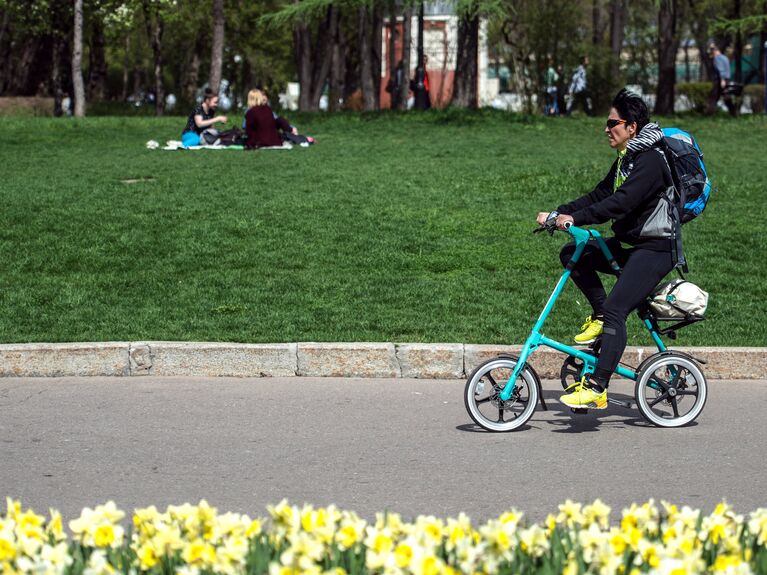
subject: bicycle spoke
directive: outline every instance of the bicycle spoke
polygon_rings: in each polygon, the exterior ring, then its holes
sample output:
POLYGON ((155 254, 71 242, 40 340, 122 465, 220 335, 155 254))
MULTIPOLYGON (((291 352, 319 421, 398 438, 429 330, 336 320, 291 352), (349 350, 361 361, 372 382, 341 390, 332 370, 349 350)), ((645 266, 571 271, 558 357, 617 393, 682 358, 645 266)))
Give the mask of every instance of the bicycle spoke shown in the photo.
POLYGON ((499 416, 497 421, 498 423, 502 423, 504 422, 503 415, 504 412, 503 407, 499 407, 499 416))
POLYGON ((674 415, 674 417, 679 417, 679 415, 676 396, 671 398, 671 403, 674 415))
POLYGON ((476 404, 479 405, 486 403, 490 401, 491 401, 491 397, 489 396, 485 398, 480 400, 475 400, 476 404))
POLYGON ((657 376, 654 376, 651 381, 650 383, 655 383, 659 385, 663 388, 664 392, 668 390, 670 386, 670 383, 657 376))
POLYGON ((672 387, 677 387, 683 370, 681 369, 677 369, 672 381, 668 384, 672 387))
POLYGON ((649 404, 649 407, 653 407, 659 403, 660 402, 668 398, 669 394, 668 393, 664 393, 664 394, 655 399, 654 401, 649 404))

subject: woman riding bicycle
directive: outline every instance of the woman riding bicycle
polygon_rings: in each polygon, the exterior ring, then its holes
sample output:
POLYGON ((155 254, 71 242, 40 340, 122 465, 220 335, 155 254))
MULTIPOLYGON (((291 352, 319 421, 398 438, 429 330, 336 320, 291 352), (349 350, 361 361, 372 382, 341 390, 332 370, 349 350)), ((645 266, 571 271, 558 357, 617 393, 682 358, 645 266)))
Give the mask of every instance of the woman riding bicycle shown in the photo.
MULTIPOLYGON (((608 296, 597 273, 614 273, 595 241, 590 241, 570 275, 590 303, 593 311, 575 338, 578 343, 591 343, 601 334, 601 349, 594 373, 573 385, 560 400, 570 407, 604 409, 607 405, 607 389, 611 375, 617 366, 627 343, 626 320, 629 314, 643 303, 661 279, 675 268, 679 230, 674 208, 674 191, 670 173, 662 148, 663 134, 658 125, 650 122, 647 107, 639 96, 623 89, 614 98, 605 129, 610 146, 619 153, 607 175, 590 193, 559 207, 553 212, 539 212, 537 220, 541 225, 554 216, 558 228, 563 229, 568 225, 585 226, 613 220, 612 229, 615 235, 606 241, 622 271, 608 296)), ((569 243, 560 254, 563 265, 567 265, 576 246, 569 243)))

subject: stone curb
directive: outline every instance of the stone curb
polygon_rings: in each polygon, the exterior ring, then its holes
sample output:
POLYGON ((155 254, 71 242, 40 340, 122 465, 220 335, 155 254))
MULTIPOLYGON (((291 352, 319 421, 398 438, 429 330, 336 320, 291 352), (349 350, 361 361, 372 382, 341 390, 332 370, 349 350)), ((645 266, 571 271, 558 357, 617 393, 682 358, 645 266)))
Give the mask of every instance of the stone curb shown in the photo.
MULTIPOLYGON (((522 346, 465 344, 369 343, 319 343, 253 344, 143 341, 137 342, 0 344, 0 377, 129 376, 281 377, 285 376, 387 378, 463 379, 480 363, 501 353, 518 354, 522 346)), ((707 362, 703 369, 709 379, 763 379, 767 377, 767 347, 681 347, 676 349, 707 362)), ((543 379, 559 378, 564 355, 548 348, 541 348, 531 357, 530 364, 543 379)), ((656 350, 648 347, 628 347, 621 361, 635 367, 656 350)))

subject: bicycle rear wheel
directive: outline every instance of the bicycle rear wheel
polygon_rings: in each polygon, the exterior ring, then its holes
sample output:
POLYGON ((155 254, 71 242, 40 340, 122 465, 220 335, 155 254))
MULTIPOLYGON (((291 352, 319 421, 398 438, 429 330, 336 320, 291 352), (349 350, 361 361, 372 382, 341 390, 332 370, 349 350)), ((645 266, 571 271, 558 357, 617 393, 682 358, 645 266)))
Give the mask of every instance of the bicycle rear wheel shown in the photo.
POLYGON ((703 409, 707 398, 707 383, 703 373, 694 359, 680 352, 669 351, 655 354, 647 359, 638 369, 635 391, 635 397, 639 411, 647 421, 660 427, 672 428, 687 425, 696 419, 703 409))
POLYGON ((512 431, 524 425, 534 413, 539 397, 540 381, 533 370, 525 366, 517 379, 515 388, 508 401, 502 401, 499 396, 510 377, 518 362, 518 358, 510 356, 494 358, 479 365, 468 378, 465 389, 464 397, 466 409, 474 422, 481 427, 489 431, 512 431))

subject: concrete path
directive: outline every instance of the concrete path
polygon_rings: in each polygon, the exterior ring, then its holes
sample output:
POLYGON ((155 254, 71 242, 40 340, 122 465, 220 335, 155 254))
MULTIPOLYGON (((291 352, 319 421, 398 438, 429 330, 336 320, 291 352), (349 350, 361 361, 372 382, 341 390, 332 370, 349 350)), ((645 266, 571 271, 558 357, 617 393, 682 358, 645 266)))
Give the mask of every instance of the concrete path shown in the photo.
MULTIPOLYGON (((667 430, 647 426, 638 412, 613 406, 598 415, 573 416, 564 412, 554 398, 559 395, 557 382, 547 381, 544 386, 552 411, 536 413, 525 431, 497 435, 477 430, 463 409, 463 381, 451 380, 288 378, 57 378, 0 380, 0 496, 11 496, 42 512, 53 506, 72 519, 82 508, 113 499, 124 509, 206 499, 221 510, 265 515, 265 506, 287 497, 293 503, 331 504, 355 510, 368 519, 378 510, 398 511, 408 517, 426 513, 444 517, 465 511, 476 521, 485 520, 514 505, 539 520, 567 498, 588 502, 599 496, 615 509, 653 497, 709 510, 724 497, 742 513, 767 504, 767 386, 765 381, 711 381, 707 406, 691 427, 667 430)), ((626 382, 614 385, 615 396, 628 398, 631 389, 626 382)))

